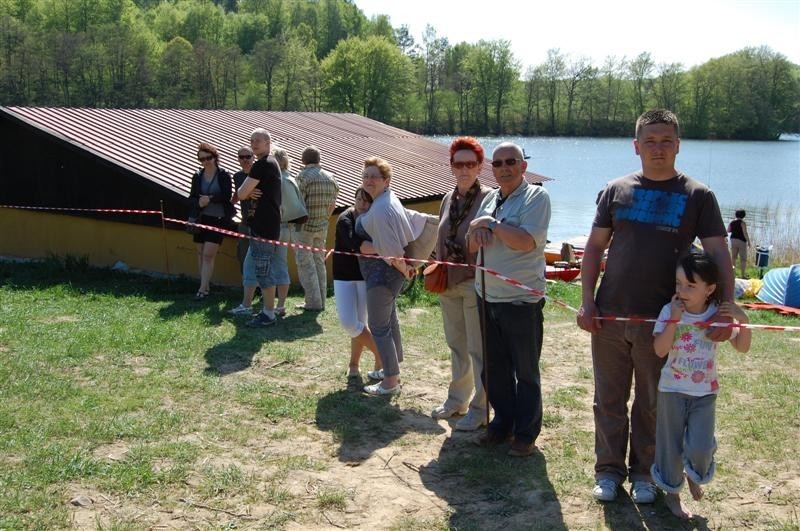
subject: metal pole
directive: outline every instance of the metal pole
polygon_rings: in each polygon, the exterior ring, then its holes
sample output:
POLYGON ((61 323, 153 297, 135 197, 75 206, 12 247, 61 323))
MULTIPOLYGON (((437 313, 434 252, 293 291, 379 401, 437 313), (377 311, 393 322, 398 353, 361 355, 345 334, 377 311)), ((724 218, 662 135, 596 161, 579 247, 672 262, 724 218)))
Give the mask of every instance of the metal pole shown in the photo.
POLYGON ((166 232, 164 210, 163 200, 160 200, 160 209, 162 229, 162 233, 164 246, 165 258, 165 263, 167 275, 167 279, 168 287, 171 287, 171 278, 169 263, 168 254, 168 250, 166 232))
POLYGON ((483 365, 482 378, 484 387, 485 399, 485 409, 487 432, 489 428, 489 410, 490 406, 489 401, 488 376, 486 324, 486 293, 484 263, 484 248, 480 249, 480 261, 479 266, 481 267, 480 271, 481 279, 481 316, 482 338, 482 359, 483 365))

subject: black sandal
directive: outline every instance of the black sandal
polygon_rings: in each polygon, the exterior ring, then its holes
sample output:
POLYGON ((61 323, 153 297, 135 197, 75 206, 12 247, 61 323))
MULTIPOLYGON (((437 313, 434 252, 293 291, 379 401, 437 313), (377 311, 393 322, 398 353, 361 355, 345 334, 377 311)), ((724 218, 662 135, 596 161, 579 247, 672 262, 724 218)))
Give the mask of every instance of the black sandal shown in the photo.
POLYGON ((198 291, 195 296, 195 300, 201 301, 202 300, 203 300, 209 296, 209 292, 204 292, 198 291))

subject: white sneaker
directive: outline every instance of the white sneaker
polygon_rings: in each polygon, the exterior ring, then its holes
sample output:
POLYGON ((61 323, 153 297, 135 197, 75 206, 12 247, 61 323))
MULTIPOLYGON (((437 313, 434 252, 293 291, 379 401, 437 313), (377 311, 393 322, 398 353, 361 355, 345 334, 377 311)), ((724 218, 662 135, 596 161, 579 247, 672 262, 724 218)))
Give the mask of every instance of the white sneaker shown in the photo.
POLYGON ((614 481, 610 479, 598 479, 592 491, 593 498, 599 501, 613 501, 616 499, 617 495, 618 484, 614 481))
POLYGON ((253 311, 252 307, 248 307, 242 304, 228 311, 229 314, 234 315, 252 315, 253 311))
POLYGON ((381 383, 375 383, 377 384, 368 385, 363 388, 364 392, 369 395, 376 396, 380 396, 395 395, 401 393, 401 385, 398 383, 395 387, 389 388, 384 388, 381 383))
POLYGON ((436 420, 449 418, 453 416, 459 415, 463 415, 466 411, 460 411, 457 409, 448 408, 443 404, 436 407, 432 410, 431 415, 432 419, 438 419, 436 420))
POLYGON ((655 501, 657 493, 657 489, 654 483, 646 481, 634 481, 631 490, 631 499, 638 504, 649 504, 655 501))
POLYGON ((483 411, 472 409, 469 410, 465 416, 456 422, 454 429, 458 431, 474 431, 486 425, 485 411, 483 411))
POLYGON ((383 380, 384 378, 384 373, 383 369, 379 369, 377 370, 369 371, 367 374, 368 377, 373 380, 383 380))

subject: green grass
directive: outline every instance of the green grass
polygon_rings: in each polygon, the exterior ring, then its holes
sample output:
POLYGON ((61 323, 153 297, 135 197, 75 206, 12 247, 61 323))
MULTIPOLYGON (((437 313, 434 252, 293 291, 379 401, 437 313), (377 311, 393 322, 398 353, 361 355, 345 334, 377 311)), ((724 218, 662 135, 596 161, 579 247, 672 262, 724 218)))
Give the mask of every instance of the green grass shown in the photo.
MULTIPOLYGON (((505 453, 477 448, 465 434, 446 436, 443 425, 430 420, 427 413, 445 397, 450 364, 437 301, 416 283, 401 297, 401 318, 406 357, 403 367, 404 393, 391 399, 367 398, 359 392, 360 384, 344 380, 350 340, 338 328, 335 312, 292 315, 270 330, 251 330, 224 312, 239 298, 238 290, 218 290, 207 303, 195 303, 193 280, 162 280, 89 268, 81 259, 50 259, 42 263, 0 264, 0 529, 50 529, 72 527, 135 529, 172 525, 198 528, 381 527, 394 529, 583 528, 586 522, 604 522, 609 528, 642 527, 641 513, 623 503, 606 510, 588 498, 593 466, 592 373, 587 336, 574 328, 574 314, 552 303, 545 307, 545 348, 542 358, 544 412, 541 455, 525 460, 510 460, 505 453), (362 520, 375 512, 365 500, 404 498, 381 522, 362 520), (68 503, 78 493, 94 499, 93 508, 79 509, 68 503)), ((797 505, 795 457, 800 450, 800 334, 755 331, 752 352, 740 355, 727 345, 720 349, 722 391, 718 403, 718 475, 700 509, 710 526, 797 529, 799 519, 788 508, 797 505), (769 502, 759 493, 765 484, 774 487, 769 502), (733 503, 729 491, 744 495, 747 503, 733 503)), ((548 284, 548 295, 576 306, 580 303, 580 285, 548 284)), ((798 325, 800 320, 768 312, 749 312, 753 322, 798 325)), ((652 509, 663 524, 647 521, 649 529, 680 528, 659 503, 652 509)), ((289 304, 301 301, 294 292, 289 304)))

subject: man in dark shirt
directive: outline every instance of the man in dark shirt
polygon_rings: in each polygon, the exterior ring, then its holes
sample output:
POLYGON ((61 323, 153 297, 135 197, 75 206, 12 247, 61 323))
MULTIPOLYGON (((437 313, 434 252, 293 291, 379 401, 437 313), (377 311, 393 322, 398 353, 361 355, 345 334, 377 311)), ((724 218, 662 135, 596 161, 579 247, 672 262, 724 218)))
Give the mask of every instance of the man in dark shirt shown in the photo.
MULTIPOLYGON (((250 199, 251 203, 247 220, 252 236, 274 241, 280 240, 281 175, 277 160, 270 154, 271 138, 267 130, 258 127, 251 134, 251 148, 258 159, 253 165, 248 176, 238 190, 239 200, 250 199), (256 198, 255 190, 259 190, 262 194, 256 198)), ((255 274, 262 292, 263 310, 249 322, 250 326, 269 326, 276 322, 274 311, 274 295, 276 283, 271 275, 271 262, 278 244, 253 239, 250 243, 248 253, 255 267, 255 274)))
MULTIPOLYGON (((596 316, 610 316, 656 318, 675 291, 675 271, 678 260, 687 254, 695 237, 700 238, 705 252, 712 257, 720 272, 720 293, 723 301, 732 300, 733 284, 730 256, 725 243, 725 230, 715 196, 705 185, 676 170, 675 163, 680 144, 678 119, 670 110, 658 109, 641 114, 636 123, 634 147, 641 160, 641 170, 610 182, 598 198, 596 214, 582 261, 582 306, 577 319, 578 326, 592 334, 592 356, 594 372, 595 480, 593 495, 599 502, 616 500, 619 485, 627 478, 632 483, 631 498, 636 503, 652 503, 657 496, 650 469, 654 461, 657 385, 664 359, 654 354, 653 323, 595 320, 596 316), (600 272, 601 259, 607 247, 608 257, 604 275, 596 295, 595 288, 600 272), (634 398, 629 417, 627 404, 633 379, 635 383, 634 398), (626 465, 627 446, 631 451, 626 465)), ((724 341, 731 335, 730 328, 712 328, 707 334, 713 341, 724 341)))
MULTIPOLYGON (((256 278, 252 259, 246 260, 250 239, 246 237, 238 238, 237 247, 237 259, 239 260, 242 274, 243 298, 242 303, 228 312, 234 315, 252 315, 252 303, 258 283, 256 278)), ((241 220, 238 227, 238 232, 245 235, 250 236, 250 229, 247 223, 250 211, 251 202, 256 199, 259 192, 257 187, 251 194, 251 199, 239 200, 238 193, 238 188, 242 185, 249 174, 255 160, 255 156, 249 145, 239 148, 237 156, 239 164, 242 169, 233 175, 234 185, 234 192, 233 203, 240 202, 241 220)))

